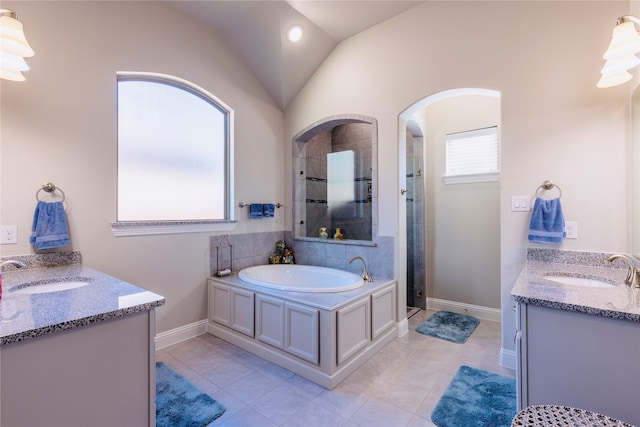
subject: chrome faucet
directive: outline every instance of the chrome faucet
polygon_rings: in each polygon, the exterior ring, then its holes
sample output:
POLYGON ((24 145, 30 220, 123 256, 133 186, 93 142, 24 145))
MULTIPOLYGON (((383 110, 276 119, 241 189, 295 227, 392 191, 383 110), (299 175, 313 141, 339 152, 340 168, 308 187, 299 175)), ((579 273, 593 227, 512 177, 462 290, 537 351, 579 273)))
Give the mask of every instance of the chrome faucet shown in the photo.
POLYGON ((27 265, 22 262, 14 260, 7 260, 1 263, 0 264, 0 276, 2 272, 2 267, 4 267, 6 265, 14 265, 18 268, 23 268, 27 265))
POLYGON ((628 271, 625 280, 625 284, 629 285, 629 286, 633 285, 637 288, 640 288, 640 269, 636 268, 632 260, 628 256, 620 254, 615 254, 606 258, 606 261, 611 262, 617 259, 621 259, 626 263, 628 267, 628 271))
POLYGON ((19 261, 13 260, 7 260, 1 263, 0 264, 0 300, 2 297, 2 268, 6 265, 14 265, 18 268, 23 268, 27 265, 19 261))
POLYGON ((358 258, 361 262, 362 260, 363 267, 361 276, 365 281, 369 282, 373 282, 373 277, 368 273, 365 260, 361 257, 360 256, 356 256, 349 260, 349 263, 351 263, 358 258))

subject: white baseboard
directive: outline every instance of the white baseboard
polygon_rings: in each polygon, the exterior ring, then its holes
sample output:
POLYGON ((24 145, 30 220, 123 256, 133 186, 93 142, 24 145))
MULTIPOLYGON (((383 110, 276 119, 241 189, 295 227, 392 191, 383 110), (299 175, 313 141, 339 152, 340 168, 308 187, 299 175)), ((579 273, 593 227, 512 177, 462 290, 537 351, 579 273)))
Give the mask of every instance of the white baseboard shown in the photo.
MULTIPOLYGON (((462 314, 468 314, 483 319, 499 322, 501 322, 501 310, 497 309, 473 305, 451 301, 432 298, 427 298, 427 308, 434 310, 445 310, 462 314)), ((501 348, 500 353, 500 365, 506 368, 516 370, 517 358, 516 352, 514 351, 501 348)))
POLYGON ((517 355, 515 351, 505 349, 501 347, 500 354, 500 365, 504 367, 509 369, 516 370, 517 362, 517 355))
POLYGON ((497 309, 473 305, 452 301, 444 300, 433 298, 427 298, 427 308, 435 310, 444 310, 462 314, 468 314, 483 319, 499 322, 501 322, 501 310, 497 309))
POLYGON ((408 320, 406 317, 396 324, 397 326, 397 336, 400 337, 408 333, 408 320))
POLYGON ((156 351, 169 346, 206 333, 207 329, 207 320, 205 319, 193 323, 176 328, 171 330, 156 334, 154 342, 155 340, 156 351))

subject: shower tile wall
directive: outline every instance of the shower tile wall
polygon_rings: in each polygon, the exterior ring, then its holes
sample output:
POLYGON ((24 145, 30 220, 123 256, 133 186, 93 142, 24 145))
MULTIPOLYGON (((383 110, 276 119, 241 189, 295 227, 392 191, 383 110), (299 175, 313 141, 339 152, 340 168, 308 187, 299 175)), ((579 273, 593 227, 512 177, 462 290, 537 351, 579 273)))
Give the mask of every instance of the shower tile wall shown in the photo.
POLYGON ((372 240, 371 222, 372 209, 363 209, 363 205, 370 205, 369 190, 372 180, 372 146, 371 142, 372 134, 370 123, 351 123, 345 125, 337 126, 333 129, 331 137, 333 152, 353 150, 355 154, 355 170, 361 173, 355 177, 356 181, 355 209, 359 213, 353 218, 332 218, 331 229, 339 227, 343 230, 346 239, 363 240, 372 240))
POLYGON ((299 173, 306 174, 304 186, 296 186, 296 200, 305 201, 304 206, 297 205, 297 208, 303 207, 304 214, 299 218, 305 218, 304 231, 300 236, 313 237, 318 237, 320 227, 326 227, 331 236, 337 227, 342 229, 345 239, 358 240, 372 240, 372 214, 371 209, 367 209, 371 202, 372 168, 372 125, 368 123, 349 123, 325 130, 317 134, 301 147, 301 157, 296 169, 299 173), (352 150, 355 156, 356 170, 362 171, 355 178, 356 198, 353 211, 358 213, 350 218, 331 218, 327 203, 327 153, 352 150), (303 191, 307 194, 297 194, 303 191))
POLYGON ((423 143, 423 137, 415 137, 407 130, 406 186, 408 191, 406 201, 407 225, 407 305, 426 309, 426 284, 425 261, 425 244, 424 240, 425 226, 424 174, 423 143))
POLYGON ((306 143, 306 233, 305 235, 309 237, 318 237, 319 232, 319 228, 323 226, 328 228, 330 233, 332 225, 329 218, 327 206, 327 154, 332 152, 332 136, 330 130, 325 130, 315 136, 306 143))

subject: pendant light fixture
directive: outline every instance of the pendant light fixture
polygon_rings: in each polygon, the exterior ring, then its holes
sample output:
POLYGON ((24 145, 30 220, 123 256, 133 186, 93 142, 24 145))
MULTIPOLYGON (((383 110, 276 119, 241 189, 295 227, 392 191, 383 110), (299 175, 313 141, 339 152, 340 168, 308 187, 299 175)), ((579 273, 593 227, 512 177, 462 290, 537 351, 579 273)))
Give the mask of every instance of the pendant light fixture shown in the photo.
POLYGON ((7 9, 0 9, 0 78, 15 81, 25 81, 22 71, 28 71, 29 67, 24 58, 33 56, 34 52, 27 41, 23 29, 22 23, 18 20, 15 12, 7 9))
POLYGON ((601 77, 596 86, 600 88, 612 87, 627 82, 633 78, 629 70, 640 65, 640 59, 636 56, 640 51, 640 36, 636 29, 636 24, 640 25, 640 19, 629 15, 618 18, 616 26, 613 31, 612 37, 608 48, 602 57, 607 61, 601 71, 601 77))

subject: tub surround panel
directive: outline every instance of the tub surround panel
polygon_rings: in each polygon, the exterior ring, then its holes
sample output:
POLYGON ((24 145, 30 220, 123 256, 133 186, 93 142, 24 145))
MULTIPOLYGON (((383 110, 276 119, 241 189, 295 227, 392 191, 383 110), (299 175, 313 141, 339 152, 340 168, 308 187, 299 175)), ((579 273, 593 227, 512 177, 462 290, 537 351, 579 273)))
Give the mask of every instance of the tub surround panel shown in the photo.
POLYGON ((518 302, 550 308, 579 312, 593 315, 640 322, 640 289, 624 285, 627 267, 621 268, 622 264, 605 262, 605 258, 611 254, 602 253, 535 249, 530 249, 527 255, 527 262, 520 274, 511 293, 512 299, 518 302), (545 275, 559 273, 572 276, 604 279, 619 285, 609 288, 595 288, 575 286, 562 284, 545 279, 545 275))
POLYGON ((367 282, 362 286, 354 290, 342 292, 315 293, 309 292, 296 292, 273 289, 253 284, 243 281, 238 278, 237 273, 223 278, 209 277, 210 281, 214 279, 222 283, 239 288, 244 289, 263 294, 285 299, 324 310, 334 310, 361 297, 383 288, 394 281, 388 278, 379 278, 372 282, 367 282))
POLYGON ((297 238, 291 241, 296 257, 296 263, 336 268, 360 274, 361 264, 356 262, 349 264, 349 260, 354 256, 360 256, 365 259, 368 271, 373 275, 374 279, 378 277, 394 277, 394 238, 390 236, 376 236, 372 242, 348 241, 343 240, 339 243, 334 241, 321 241, 317 239, 303 239, 297 238), (341 255, 344 246, 344 257, 341 255), (372 243, 370 245, 362 243, 372 243))
MULTIPOLYGON (((374 237, 373 241, 369 242, 345 240, 341 241, 294 238, 292 232, 270 232, 227 235, 226 238, 233 247, 233 271, 237 272, 244 268, 256 265, 263 265, 268 263, 268 257, 275 251, 275 243, 279 240, 284 240, 294 251, 295 263, 335 268, 359 274, 361 270, 361 263, 347 263, 354 256, 360 256, 365 259, 369 272, 373 275, 374 279, 394 276, 394 238, 389 236, 374 237)), ((228 268, 230 264, 230 252, 228 247, 221 247, 217 250, 225 237, 221 236, 211 236, 210 241, 210 275, 214 276, 219 262, 219 269, 228 268), (216 256, 218 251, 218 263, 216 256)))
POLYGON ((277 290, 244 282, 236 276, 220 278, 209 277, 209 309, 207 331, 212 334, 270 361, 331 390, 397 336, 396 321, 396 281, 382 279, 375 282, 368 282, 356 290, 332 293, 310 293, 277 290), (255 325, 255 330, 249 331, 233 323, 235 308, 233 294, 239 292, 254 297, 255 305, 242 310, 244 322, 255 325))
POLYGON ((244 268, 256 265, 267 264, 269 255, 273 254, 275 250, 275 243, 279 240, 284 240, 283 232, 262 232, 260 233, 254 233, 212 236, 210 239, 210 275, 214 275, 217 270, 233 267, 233 271, 238 271, 244 268), (232 245, 232 261, 230 257, 231 253, 229 250, 228 244, 232 245))

